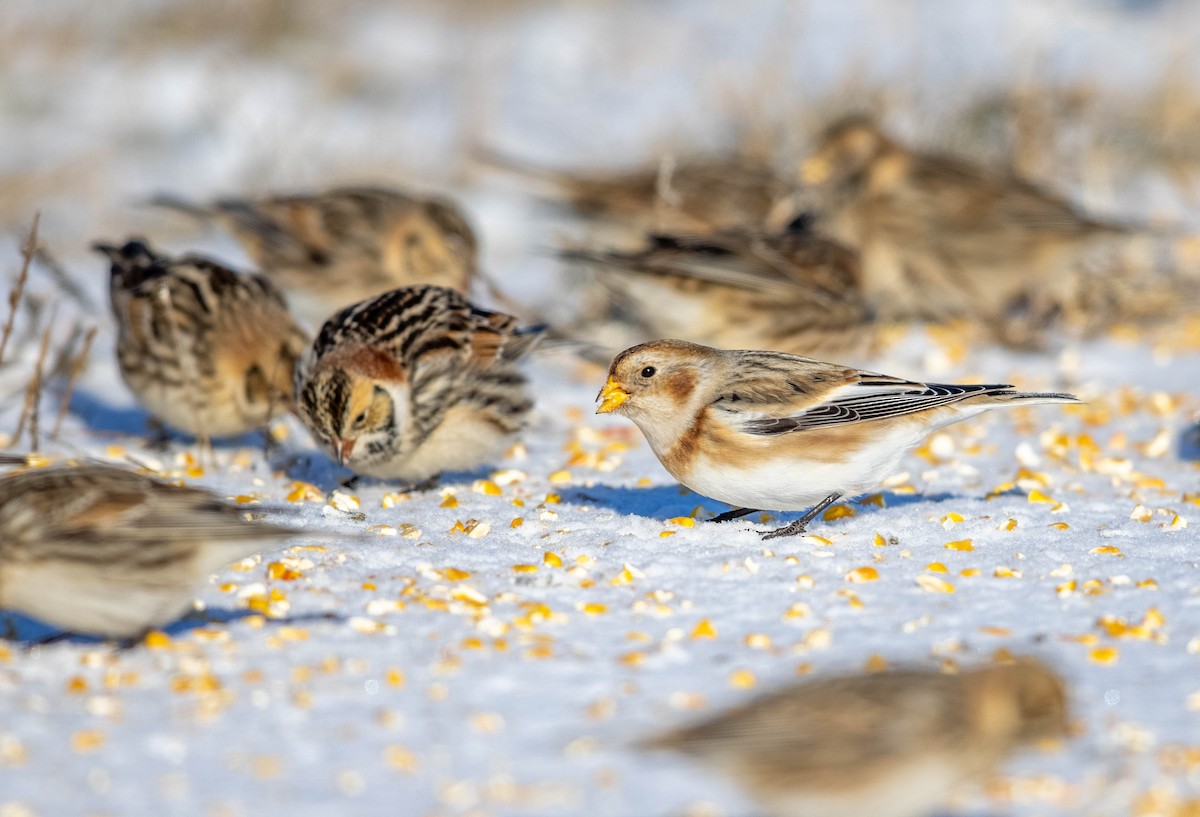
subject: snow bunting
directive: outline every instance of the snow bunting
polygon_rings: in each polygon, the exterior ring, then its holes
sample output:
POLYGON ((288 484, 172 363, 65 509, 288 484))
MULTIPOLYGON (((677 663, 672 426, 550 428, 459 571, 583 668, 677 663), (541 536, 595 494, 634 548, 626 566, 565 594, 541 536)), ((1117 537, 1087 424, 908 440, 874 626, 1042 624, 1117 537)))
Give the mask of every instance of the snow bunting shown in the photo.
POLYGON ((105 465, 91 464, 24 471, 0 477, 0 608, 17 611, 73 633, 84 633, 119 639, 136 638, 148 630, 174 621, 190 608, 194 592, 214 571, 298 533, 286 528, 246 521, 244 512, 201 489, 171 485, 131 471, 105 465))
POLYGON ((993 407, 1077 401, 1071 394, 1021 393, 1006 385, 956 385, 921 383, 773 351, 726 351, 677 340, 657 340, 627 349, 612 361, 596 413, 619 412, 638 425, 661 463, 676 480, 697 493, 735 506, 717 520, 734 519, 758 509, 782 511, 811 510, 789 526, 764 534, 764 539, 800 533, 813 518, 843 495, 855 495, 872 488, 896 469, 902 456, 930 432, 993 407))
POLYGON ((669 231, 703 231, 733 227, 761 228, 774 207, 791 192, 792 186, 768 163, 738 156, 685 159, 665 158, 655 166, 615 172, 577 173, 540 168, 489 153, 479 156, 486 163, 543 184, 548 198, 564 202, 582 217, 592 219, 614 219, 640 230, 669 231))
POLYGON ((770 348, 797 354, 824 356, 866 354, 874 335, 870 314, 860 288, 857 255, 837 244, 803 231, 769 234, 727 231, 709 235, 663 234, 651 236, 649 247, 633 253, 571 250, 562 253, 564 258, 603 265, 606 269, 598 280, 613 292, 620 304, 644 327, 648 338, 676 337, 726 348, 770 348))
MULTIPOLYGON (((1062 321, 1086 331, 1105 327, 1107 321, 1121 318, 1122 303, 1139 309, 1136 292, 1154 279, 1145 268, 1162 266, 1164 246, 1130 228, 1089 218, 1065 200, 1011 174, 990 170, 955 157, 916 152, 891 139, 870 121, 855 116, 830 126, 800 172, 805 206, 815 206, 817 229, 861 252, 864 292, 884 319, 945 320, 969 316, 996 329, 1003 339, 1024 343, 1049 321, 1062 321)), ((1167 280, 1155 289, 1170 288, 1167 280)))
POLYGON ((931 671, 907 670, 815 680, 759 698, 706 721, 644 742, 644 748, 674 750, 690 756, 739 782, 747 793, 777 817, 845 817, 850 814, 877 817, 919 817, 933 812, 956 785, 977 781, 994 772, 1014 751, 1030 743, 1063 738, 1067 733, 1067 704, 1063 680, 1042 664, 1025 658, 1011 665, 988 666, 951 675, 931 671))
POLYGON ((530 351, 542 335, 541 328, 518 328, 516 318, 475 308, 451 288, 422 286, 398 289, 342 310, 328 320, 297 367, 295 385, 298 413, 318 441, 329 450, 340 465, 369 476, 422 482, 446 470, 472 468, 503 452, 522 428, 533 405, 516 362, 530 351))
POLYGON ((232 435, 264 427, 271 418, 286 413, 291 405, 291 380, 295 363, 309 339, 291 317, 281 295, 264 277, 240 273, 204 257, 189 255, 174 259, 156 253, 142 240, 131 240, 121 246, 98 243, 92 246, 111 258, 110 296, 118 331, 117 353, 121 374, 134 395, 160 422, 201 437, 232 435))
POLYGON ((346 187, 305 194, 222 199, 204 207, 162 195, 153 202, 219 222, 237 238, 255 265, 285 291, 298 314, 317 325, 336 310, 397 287, 424 284, 442 285, 467 293, 476 272, 477 241, 474 232, 458 207, 447 199, 417 196, 384 188, 346 187))

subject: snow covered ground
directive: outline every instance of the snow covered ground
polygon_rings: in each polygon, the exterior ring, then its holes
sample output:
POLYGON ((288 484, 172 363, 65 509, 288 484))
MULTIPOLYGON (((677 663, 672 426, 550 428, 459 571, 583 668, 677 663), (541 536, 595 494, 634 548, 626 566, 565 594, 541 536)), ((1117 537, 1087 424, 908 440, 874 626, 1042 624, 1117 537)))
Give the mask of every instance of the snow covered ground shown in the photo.
MULTIPOLYGON (((234 3, 211 4, 236 22, 199 36, 169 25, 172 4, 146 1, 100 10, 88 3, 15 2, 0 31, 12 60, 0 84, 4 219, 20 229, 40 207, 45 240, 86 294, 57 300, 56 343, 80 316, 100 330, 60 438, 40 446, 48 455, 133 460, 232 496, 280 507, 296 525, 367 533, 343 542, 305 541, 222 571, 199 596, 209 620, 186 621, 127 653, 81 639, 34 649, 0 642, 0 817, 78 815, 739 815, 752 809, 733 787, 676 759, 635 753, 629 741, 813 673, 1003 661, 1005 653, 1039 655, 1068 677, 1080 736, 1054 754, 1026 754, 961 808, 968 813, 1187 815, 1200 799, 1200 462, 1185 429, 1200 406, 1200 328, 1061 344, 1045 355, 966 347, 943 334, 910 331, 871 366, 888 373, 1077 391, 1089 404, 993 412, 935 435, 877 495, 838 507, 807 536, 763 545, 750 524, 694 525, 724 507, 677 488, 627 421, 591 414, 603 371, 556 352, 529 364, 540 408, 522 451, 480 473, 453 475, 432 493, 399 496, 385 483, 338 491, 342 476, 295 423, 269 460, 253 436, 204 453, 180 439, 165 453, 144 448, 144 415, 117 384, 103 294, 104 264, 84 252, 88 240, 142 231, 176 249, 200 247, 238 261, 232 244, 135 203, 159 189, 198 195, 359 178, 458 189, 480 225, 487 265, 510 295, 561 315, 564 272, 538 251, 554 244, 559 226, 503 185, 459 172, 475 138, 548 163, 631 164, 680 141, 717 147, 728 140, 737 117, 708 103, 767 80, 832 87, 852 52, 867 73, 888 76, 921 65, 907 93, 929 102, 951 75, 955 95, 1005 81, 1031 53, 1064 77, 1090 73, 1119 92, 1162 69, 1168 29, 1184 41, 1200 22, 1172 6, 1131 13, 1109 3, 953 3, 916 3, 764 4, 753 15, 721 2, 518 4, 466 23, 460 6, 347 4, 339 14, 309 9, 268 39, 234 3), (775 77, 762 51, 779 52, 788 74, 775 77)), ((13 433, 38 349, 22 316, 16 348, 0 370, 0 435, 13 433)), ((1136 188, 1142 210, 1194 223, 1186 197, 1152 177, 1136 188)), ((41 266, 29 285, 35 301, 58 291, 41 266)), ((268 21, 287 4, 254 3, 268 21)), ((23 638, 43 632, 34 621, 16 621, 23 638)), ((1083 180, 1079 195, 1106 200, 1083 180)), ((16 274, 15 239, 4 253, 16 274)))

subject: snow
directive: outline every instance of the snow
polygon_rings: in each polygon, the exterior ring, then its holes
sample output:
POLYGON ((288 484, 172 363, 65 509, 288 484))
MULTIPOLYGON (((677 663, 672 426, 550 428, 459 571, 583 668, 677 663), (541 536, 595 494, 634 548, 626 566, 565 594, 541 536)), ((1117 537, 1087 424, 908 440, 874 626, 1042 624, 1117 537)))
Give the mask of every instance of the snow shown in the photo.
MULTIPOLYGON (((957 346, 913 330, 871 367, 898 375, 1077 391, 1089 404, 995 411, 945 429, 908 457, 877 500, 844 505, 854 514, 813 524, 810 537, 761 543, 757 517, 718 526, 678 521, 725 509, 674 485, 630 422, 591 414, 603 370, 553 352, 528 365, 539 410, 521 453, 412 497, 376 481, 337 491, 344 476, 291 421, 281 450, 264 457, 257 436, 219 445, 210 455, 177 438, 166 453, 145 448, 145 415, 117 384, 101 262, 85 253, 87 241, 136 233, 245 263, 230 240, 136 203, 160 189, 196 196, 364 179, 455 191, 480 224, 488 267, 509 296, 569 316, 563 271, 543 253, 569 226, 461 162, 475 140, 554 166, 634 164, 678 144, 721 147, 737 132, 737 112, 712 102, 771 78, 789 107, 846 78, 848 55, 885 78, 918 66, 911 95, 934 106, 949 75, 959 98, 1022 74, 1032 54, 1063 80, 1083 75, 1118 93, 1158 75, 1169 61, 1167 30, 1184 42, 1200 21, 1172 7, 1131 15, 1105 3, 917 4, 912 18, 891 3, 765 3, 753 13, 721 2, 524 4, 471 19, 460 6, 300 5, 295 24, 322 31, 322 41, 292 28, 253 48, 237 24, 204 36, 180 34, 154 18, 173 5, 63 3, 59 17, 35 0, 6 9, 0 167, 10 183, 0 213, 21 230, 41 207, 45 241, 94 301, 90 307, 59 298, 56 344, 80 315, 101 329, 60 438, 41 445, 46 454, 138 461, 230 496, 254 496, 297 526, 347 532, 340 541, 308 539, 221 572, 197 596, 209 620, 184 620, 158 641, 123 653, 84 638, 44 647, 0 646, 0 816, 393 813, 408 815, 741 815, 753 808, 733 786, 678 759, 635 752, 634 740, 810 674, 863 670, 868 664, 971 665, 1008 653, 1040 655, 1068 677, 1080 735, 1055 753, 1020 756, 986 797, 968 794, 963 810, 1032 814, 1169 814, 1173 804, 1199 797, 1200 625, 1197 566, 1200 477, 1192 418, 1200 407, 1200 352, 1165 333, 1058 343, 1049 355, 957 346), (706 620, 716 637, 693 637, 706 620)), ((0 433, 13 433, 38 342, 23 316, 0 376, 0 433)), ((1167 192, 1143 206, 1185 222, 1195 219, 1184 195, 1167 192)), ((44 301, 56 290, 45 269, 35 268, 29 292, 44 301)), ((901 107, 897 127, 918 134, 926 123, 901 107)), ((22 638, 46 632, 35 621, 16 620, 22 638)), ((57 406, 54 393, 42 403, 44 429, 57 406)), ((16 273, 16 239, 1 249, 16 273)))

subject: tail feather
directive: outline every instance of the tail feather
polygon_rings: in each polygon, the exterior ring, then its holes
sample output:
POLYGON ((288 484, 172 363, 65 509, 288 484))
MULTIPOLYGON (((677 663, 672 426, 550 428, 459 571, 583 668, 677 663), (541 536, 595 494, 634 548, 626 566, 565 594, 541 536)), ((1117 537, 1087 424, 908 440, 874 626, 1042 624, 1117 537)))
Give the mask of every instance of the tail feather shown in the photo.
POLYGON ((159 193, 145 200, 144 205, 164 208, 178 211, 203 221, 207 221, 214 215, 211 208, 168 193, 159 193))
POLYGON ((989 403, 1002 403, 1019 402, 1031 404, 1045 404, 1082 403, 1077 396, 1067 393, 1042 393, 1007 391, 991 392, 986 396, 989 403))

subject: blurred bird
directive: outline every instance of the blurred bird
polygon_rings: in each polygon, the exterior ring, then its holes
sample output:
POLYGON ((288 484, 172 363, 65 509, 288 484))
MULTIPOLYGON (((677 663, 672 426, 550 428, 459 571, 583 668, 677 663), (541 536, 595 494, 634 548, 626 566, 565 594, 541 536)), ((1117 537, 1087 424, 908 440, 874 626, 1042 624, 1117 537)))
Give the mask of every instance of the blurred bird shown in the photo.
POLYGON ((491 166, 514 172, 541 185, 547 197, 564 203, 583 218, 618 220, 639 231, 692 232, 734 227, 761 228, 774 207, 792 191, 792 185, 767 163, 741 157, 675 159, 669 155, 655 167, 612 172, 574 173, 537 167, 485 151, 478 157, 491 166))
POLYGON ((1021 393, 1006 385, 956 385, 921 383, 773 351, 726 351, 677 340, 657 340, 627 349, 612 361, 596 413, 618 412, 639 426, 657 457, 672 477, 696 492, 735 507, 716 519, 725 522, 760 509, 784 511, 810 510, 794 523, 762 535, 765 539, 800 533, 819 513, 842 496, 863 493, 895 471, 903 455, 932 431, 994 407, 1077 401, 1071 394, 1021 393))
POLYGON ((425 284, 446 286, 467 293, 476 274, 477 237, 457 205, 443 198, 417 196, 385 188, 345 187, 310 193, 222 199, 207 205, 196 205, 168 196, 158 196, 152 202, 217 222, 232 233, 261 272, 286 291, 294 308, 309 323, 318 325, 338 309, 397 287, 425 284))
POLYGON ((262 276, 238 273, 210 259, 191 254, 175 259, 156 253, 143 240, 133 239, 120 246, 97 242, 93 247, 111 258, 110 298, 118 330, 117 353, 121 374, 134 395, 159 421, 199 437, 232 435, 264 427, 271 418, 286 413, 291 407, 291 380, 295 363, 309 341, 306 333, 293 321, 279 292, 262 276))
POLYGON ((1011 174, 990 170, 955 157, 916 152, 890 138, 868 119, 852 117, 833 124, 821 137, 817 150, 800 168, 804 208, 815 208, 817 229, 861 252, 863 290, 882 318, 901 320, 975 319, 992 327, 1005 339, 1020 344, 1035 341, 1038 332, 1051 321, 1062 321, 1089 332, 1121 318, 1127 308, 1149 314, 1141 303, 1149 269, 1163 265, 1165 245, 1127 226, 1091 219, 1061 198, 1011 174))
POLYGON ((822 356, 856 356, 867 353, 874 337, 870 313, 860 288, 856 254, 835 243, 802 231, 773 234, 726 231, 703 236, 686 234, 652 235, 648 248, 631 253, 582 250, 563 251, 562 258, 602 265, 605 269, 599 279, 652 338, 675 337, 725 348, 769 348, 792 353, 822 356))
POLYGON ((816 680, 758 698, 706 721, 645 741, 644 748, 673 750, 689 756, 735 780, 771 814, 781 817, 919 817, 934 812, 953 787, 989 776, 1021 746, 1067 736, 1067 704, 1063 680, 1046 666, 1026 658, 1013 664, 984 667, 952 675, 914 669, 816 680))
POLYGON ((173 485, 130 471, 106 465, 91 464, 24 471, 0 477, 0 608, 17 611, 73 633, 92 634, 117 639, 136 638, 152 628, 171 623, 190 609, 194 592, 218 569, 297 534, 292 529, 247 521, 242 512, 205 490, 173 485))
POLYGON ((295 382, 298 413, 315 437, 343 467, 371 476, 422 482, 446 470, 472 468, 502 453, 522 428, 533 405, 516 362, 529 353, 543 334, 542 328, 518 328, 515 317, 478 310, 452 289, 422 286, 394 290, 348 308, 331 317, 297 367, 295 382))

